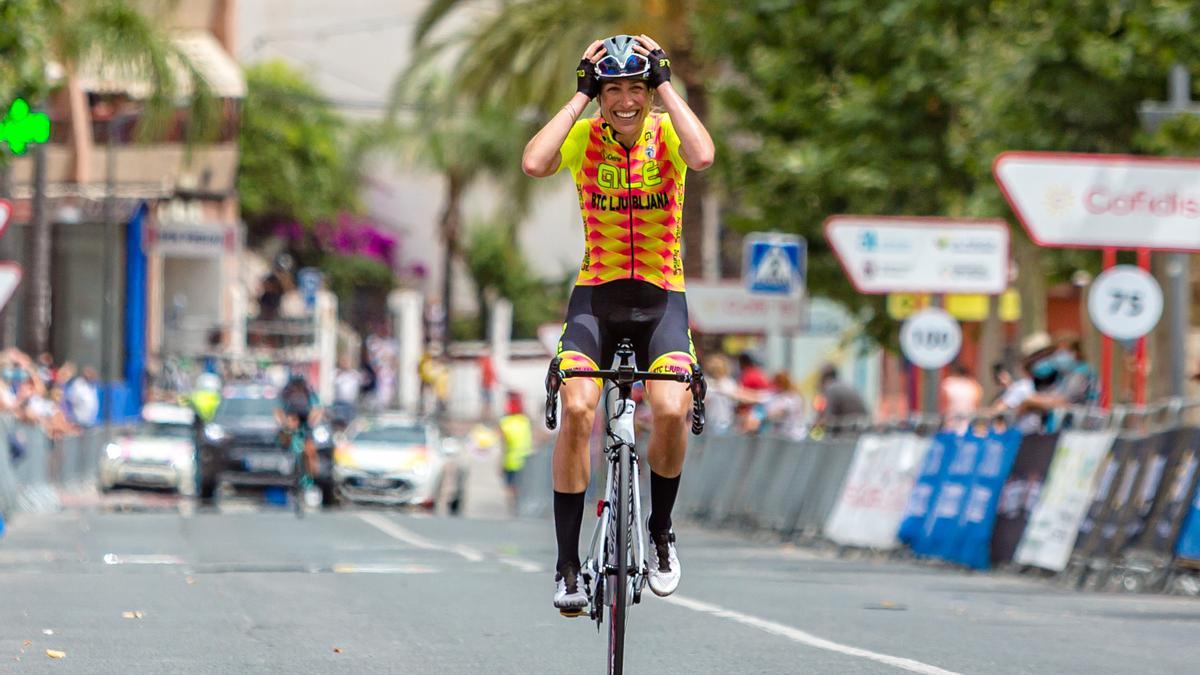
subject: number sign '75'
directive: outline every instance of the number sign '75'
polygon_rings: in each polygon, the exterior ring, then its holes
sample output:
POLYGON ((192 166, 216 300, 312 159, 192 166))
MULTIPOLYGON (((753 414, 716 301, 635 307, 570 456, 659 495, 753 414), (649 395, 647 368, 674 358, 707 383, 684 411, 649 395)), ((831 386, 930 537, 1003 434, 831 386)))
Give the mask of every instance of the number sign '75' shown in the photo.
POLYGON ((1131 340, 1144 336, 1153 329, 1161 317, 1163 306, 1162 291, 1153 276, 1137 267, 1130 265, 1117 265, 1105 271, 1095 279, 1089 291, 1088 308, 1092 321, 1101 333, 1118 340, 1131 340))

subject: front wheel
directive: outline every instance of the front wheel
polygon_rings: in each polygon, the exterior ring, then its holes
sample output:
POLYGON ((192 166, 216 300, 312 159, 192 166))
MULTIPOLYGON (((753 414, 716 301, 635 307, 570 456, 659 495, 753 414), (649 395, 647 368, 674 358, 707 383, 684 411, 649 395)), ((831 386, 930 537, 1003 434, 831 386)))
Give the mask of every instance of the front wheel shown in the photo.
POLYGON ((620 449, 617 470, 614 532, 616 544, 615 551, 615 585, 610 591, 611 595, 609 630, 609 665, 608 672, 612 675, 620 675, 623 671, 623 656, 628 604, 629 580, 629 548, 630 544, 631 472, 629 447, 623 445, 620 449))

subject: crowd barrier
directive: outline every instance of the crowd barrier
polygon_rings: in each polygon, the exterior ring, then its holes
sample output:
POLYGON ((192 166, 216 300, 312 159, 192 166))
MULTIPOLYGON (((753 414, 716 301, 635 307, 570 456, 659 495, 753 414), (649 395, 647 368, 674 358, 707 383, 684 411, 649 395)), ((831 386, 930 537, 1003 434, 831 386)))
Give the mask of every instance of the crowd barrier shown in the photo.
MULTIPOLYGON (((1011 428, 978 426, 965 433, 919 433, 912 425, 798 440, 767 436, 707 435, 691 438, 675 512, 676 519, 706 526, 764 533, 788 541, 823 541, 841 547, 886 552, 908 549, 919 558, 935 559, 973 569, 999 567, 1053 577, 1078 588, 1200 592, 1200 428, 1182 423, 1178 404, 1163 414, 1068 415, 1066 429, 1024 435, 1011 428)), ((520 479, 520 514, 547 517, 552 513, 549 447, 532 456, 520 479)), ((593 490, 602 476, 594 457, 593 490)))
POLYGON ((102 429, 89 429, 78 435, 65 437, 53 443, 37 426, 17 422, 11 418, 0 416, 0 533, 4 522, 23 512, 52 512, 61 508, 60 494, 94 489, 98 475, 100 455, 103 451, 104 433, 102 429))

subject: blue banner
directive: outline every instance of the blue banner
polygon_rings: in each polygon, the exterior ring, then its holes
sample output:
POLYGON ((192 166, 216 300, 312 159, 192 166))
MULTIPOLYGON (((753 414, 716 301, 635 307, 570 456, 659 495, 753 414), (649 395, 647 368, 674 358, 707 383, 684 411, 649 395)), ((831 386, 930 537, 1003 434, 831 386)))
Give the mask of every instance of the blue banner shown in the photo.
POLYGON ((989 431, 986 435, 941 433, 935 437, 919 479, 914 487, 898 537, 917 554, 934 557, 980 569, 988 568, 991 537, 1001 488, 1015 461, 1022 436, 1015 429, 1002 432, 989 431))
POLYGON ((1193 560, 1200 560, 1200 485, 1198 485, 1191 503, 1191 509, 1180 533, 1176 553, 1178 557, 1193 560))
POLYGON ((918 478, 910 495, 898 533, 899 540, 915 550, 918 544, 923 538, 925 523, 942 478, 959 438, 951 432, 942 432, 934 436, 918 478))

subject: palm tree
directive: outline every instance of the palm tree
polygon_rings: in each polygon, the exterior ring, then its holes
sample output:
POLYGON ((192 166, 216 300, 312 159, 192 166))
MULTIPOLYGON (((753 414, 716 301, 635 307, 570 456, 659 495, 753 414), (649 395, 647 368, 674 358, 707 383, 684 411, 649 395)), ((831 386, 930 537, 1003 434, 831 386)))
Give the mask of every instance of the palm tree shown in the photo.
POLYGON ((443 353, 448 353, 450 338, 450 312, 454 293, 452 269, 454 261, 462 258, 463 225, 462 202, 468 188, 485 174, 499 179, 509 198, 505 206, 509 213, 524 213, 530 196, 530 185, 503 168, 518 166, 525 139, 532 131, 532 124, 498 106, 483 104, 472 105, 460 87, 429 63, 421 63, 401 75, 393 89, 390 109, 382 136, 385 146, 398 148, 404 160, 420 162, 444 177, 443 209, 439 219, 439 235, 444 248, 442 301, 446 311, 446 329, 443 334, 443 353))
MULTIPOLYGON (((704 82, 711 68, 697 51, 696 38, 691 29, 694 14, 706 8, 700 0, 619 0, 613 3, 590 0, 512 0, 495 4, 490 13, 472 20, 472 28, 445 36, 440 30, 450 17, 461 11, 479 12, 478 5, 467 0, 433 0, 419 19, 415 31, 416 52, 434 55, 449 51, 458 60, 451 77, 460 90, 472 92, 484 104, 519 113, 534 112, 542 118, 562 105, 574 89, 570 76, 585 46, 597 38, 619 33, 649 34, 665 46, 672 60, 677 83, 681 85, 691 108, 704 120, 708 112, 708 94, 704 82)), ((703 221, 701 208, 708 192, 706 175, 694 171, 688 178, 688 198, 684 203, 684 242, 691 242, 697 254, 685 257, 685 273, 699 278, 702 268, 703 221)), ((518 163, 507 169, 520 175, 518 163)))
MULTIPOLYGON (((0 23, 15 29, 0 32, 0 59, 9 67, 0 69, 0 100, 8 101, 20 94, 40 104, 51 91, 74 82, 82 63, 121 72, 143 75, 150 86, 141 127, 145 137, 165 128, 176 108, 174 98, 180 87, 175 75, 177 66, 187 70, 192 84, 189 138, 203 137, 212 128, 217 108, 207 84, 171 42, 168 35, 148 16, 135 9, 129 0, 87 0, 65 3, 54 0, 10 0, 0 5, 0 23), (64 76, 55 82, 46 75, 53 63, 61 67, 64 76)), ((45 350, 49 331, 51 235, 44 203, 44 185, 35 184, 33 228, 26 242, 27 301, 23 343, 33 352, 45 350)), ((44 161, 42 152, 35 148, 35 176, 45 176, 38 168, 44 161)), ((0 154, 0 170, 7 170, 8 159, 0 154)))

